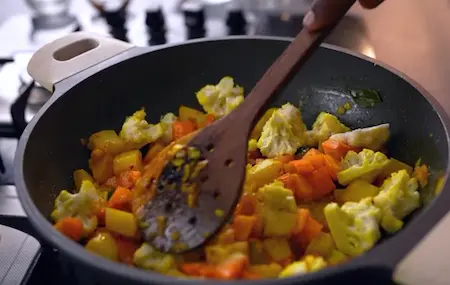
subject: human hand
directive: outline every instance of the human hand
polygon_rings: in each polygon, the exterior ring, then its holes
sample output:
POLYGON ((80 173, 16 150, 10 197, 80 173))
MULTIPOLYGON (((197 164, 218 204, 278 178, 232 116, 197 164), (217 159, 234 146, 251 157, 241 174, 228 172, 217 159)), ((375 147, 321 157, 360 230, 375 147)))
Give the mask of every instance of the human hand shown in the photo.
MULTIPOLYGON (((326 12, 333 8, 333 1, 341 1, 339 0, 315 0, 310 10, 303 19, 303 26, 307 28, 311 32, 321 30, 324 26, 324 19, 327 17, 326 12)), ((385 0, 359 0, 359 2, 363 7, 368 9, 372 9, 376 7, 381 4, 385 0)))

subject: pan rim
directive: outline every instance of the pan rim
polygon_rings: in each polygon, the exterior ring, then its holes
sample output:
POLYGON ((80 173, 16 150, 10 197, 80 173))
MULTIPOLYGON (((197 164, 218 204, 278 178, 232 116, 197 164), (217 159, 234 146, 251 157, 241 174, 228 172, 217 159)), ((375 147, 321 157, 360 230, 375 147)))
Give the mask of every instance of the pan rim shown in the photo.
MULTIPOLYGON (((73 260, 106 274, 112 274, 142 283, 153 282, 160 284, 197 284, 201 282, 211 282, 211 280, 200 280, 194 279, 188 280, 178 279, 154 272, 147 272, 141 269, 128 267, 122 264, 107 260, 83 250, 82 246, 68 239, 54 230, 47 218, 42 215, 32 200, 25 182, 23 170, 23 160, 29 137, 41 117, 54 102, 85 78, 120 62, 152 52, 192 44, 199 44, 216 41, 251 40, 256 40, 290 42, 293 38, 264 36, 232 36, 234 37, 200 39, 162 46, 157 48, 133 48, 100 64, 103 68, 93 71, 89 68, 74 76, 82 78, 65 90, 56 88, 56 93, 38 112, 27 126, 18 144, 14 162, 14 179, 20 200, 30 222, 42 238, 62 251, 63 255, 70 256, 73 260)), ((419 92, 435 110, 443 126, 446 133, 447 144, 450 145, 449 129, 450 123, 448 115, 438 101, 416 81, 394 68, 378 60, 344 48, 328 44, 322 44, 321 47, 343 53, 372 63, 401 78, 419 92)), ((383 263, 378 262, 378 260, 369 258, 373 252, 377 252, 381 247, 385 247, 389 244, 383 244, 377 246, 369 252, 342 265, 306 275, 276 280, 280 285, 289 284, 295 281, 301 283, 325 278, 359 269, 363 266, 385 267, 383 263)), ((438 198, 433 203, 444 198, 450 200, 450 191, 444 191, 448 186, 448 182, 450 163, 448 163, 445 172, 444 189, 438 198)), ((256 285, 264 285, 272 283, 274 279, 266 279, 251 282, 256 285)), ((220 285, 248 282, 248 280, 240 280, 236 281, 214 281, 220 285)), ((417 224, 416 218, 411 225, 417 224)), ((398 240, 396 235, 392 240, 398 240)), ((449 154, 447 160, 450 161, 450 152, 449 154)), ((425 212, 419 216, 426 216, 425 212)), ((427 209, 434 205, 430 204, 427 209)))

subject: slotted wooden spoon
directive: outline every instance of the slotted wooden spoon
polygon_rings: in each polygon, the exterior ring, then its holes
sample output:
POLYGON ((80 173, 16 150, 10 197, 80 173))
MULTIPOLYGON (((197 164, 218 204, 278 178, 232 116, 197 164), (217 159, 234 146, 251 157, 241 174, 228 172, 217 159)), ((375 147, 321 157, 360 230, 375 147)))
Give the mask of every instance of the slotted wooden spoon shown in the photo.
MULTIPOLYGON (((207 160, 207 165, 200 173, 197 180, 197 193, 196 206, 190 208, 187 204, 188 194, 180 190, 180 182, 175 189, 170 189, 161 185, 152 198, 139 212, 138 217, 143 225, 143 231, 145 240, 163 252, 181 252, 195 248, 201 245, 216 233, 229 219, 241 195, 245 172, 249 134, 267 104, 298 70, 350 8, 356 0, 338 0, 333 1, 321 1, 327 4, 313 7, 314 11, 326 16, 325 28, 319 32, 311 33, 304 28, 267 71, 251 91, 241 105, 225 117, 205 128, 192 138, 187 145, 200 151, 201 157, 207 160)), ((181 180, 183 172, 171 163, 168 163, 163 170, 159 180, 172 182, 181 180)))

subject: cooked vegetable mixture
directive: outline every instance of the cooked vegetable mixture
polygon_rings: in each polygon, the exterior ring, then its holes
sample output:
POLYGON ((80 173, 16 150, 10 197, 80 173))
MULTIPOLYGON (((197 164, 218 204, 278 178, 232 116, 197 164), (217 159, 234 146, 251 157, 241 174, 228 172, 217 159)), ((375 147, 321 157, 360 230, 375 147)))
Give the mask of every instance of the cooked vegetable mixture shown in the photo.
POLYGON ((230 77, 223 77, 217 85, 206 85, 195 94, 205 113, 182 105, 177 114, 167 113, 155 124, 147 123, 144 109, 139 110, 126 119, 120 131, 102 130, 90 136, 87 146, 91 151, 88 170, 79 169, 74 171, 74 191, 62 190, 56 200, 51 216, 57 230, 72 240, 82 243, 88 251, 114 261, 180 278, 248 279, 283 278, 315 271, 347 261, 371 249, 380 239, 383 232, 395 233, 402 228, 404 218, 420 206, 420 189, 428 184, 428 167, 424 164, 413 167, 386 155, 384 146, 389 138, 389 124, 352 130, 331 113, 321 112, 309 131, 303 121, 300 110, 290 103, 267 110, 254 127, 249 140, 248 163, 242 196, 229 223, 210 242, 200 249, 177 255, 162 253, 141 240, 141 230, 149 226, 138 222, 139 209, 152 199, 155 183, 173 146, 185 143, 200 129, 231 112, 244 100, 243 89, 230 77), (144 155, 140 149, 147 145, 149 149, 144 155))

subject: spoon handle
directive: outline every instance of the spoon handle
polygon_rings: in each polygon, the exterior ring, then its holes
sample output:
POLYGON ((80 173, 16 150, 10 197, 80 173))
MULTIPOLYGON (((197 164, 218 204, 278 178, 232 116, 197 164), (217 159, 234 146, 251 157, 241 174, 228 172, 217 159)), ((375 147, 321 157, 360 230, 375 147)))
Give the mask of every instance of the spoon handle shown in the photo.
POLYGON ((265 106, 281 87, 290 80, 292 75, 303 65, 312 53, 320 44, 357 0, 321 0, 316 2, 312 8, 315 14, 323 16, 323 21, 320 22, 321 29, 315 32, 310 32, 304 27, 297 36, 265 73, 262 77, 256 84, 239 108, 236 109, 234 116, 238 117, 240 122, 250 122, 249 130, 256 122, 258 116, 265 106))

